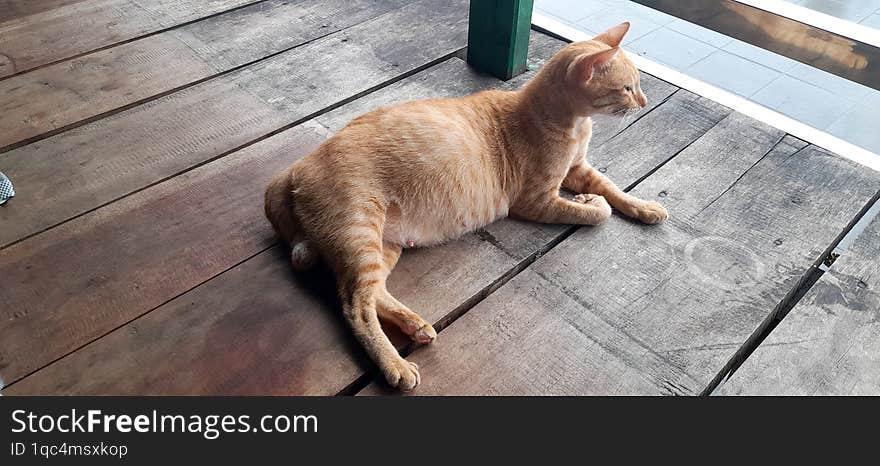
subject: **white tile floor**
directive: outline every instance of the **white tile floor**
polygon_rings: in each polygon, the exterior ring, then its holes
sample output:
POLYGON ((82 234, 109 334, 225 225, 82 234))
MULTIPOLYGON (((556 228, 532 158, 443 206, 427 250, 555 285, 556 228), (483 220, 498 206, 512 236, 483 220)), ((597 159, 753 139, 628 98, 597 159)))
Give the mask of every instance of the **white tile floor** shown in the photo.
POLYGON ((704 59, 688 68, 688 74, 706 82, 711 82, 717 86, 742 96, 751 96, 772 82, 780 76, 779 72, 758 63, 739 56, 724 50, 716 50, 704 59))
MULTIPOLYGON (((624 45, 630 52, 637 53, 701 80, 739 95, 876 153, 880 155, 880 135, 876 116, 880 103, 880 92, 740 41, 626 0, 535 0, 535 10, 588 33, 596 34, 625 20, 633 24, 624 45)), ((793 0, 794 3, 851 21, 880 29, 880 0, 793 0)))
POLYGON ((880 1, 876 0, 785 0, 791 3, 797 4, 810 9, 843 19, 857 23, 861 23, 874 14, 880 14, 880 1))
POLYGON ((627 50, 648 56, 657 61, 677 69, 687 69, 710 55, 718 49, 711 45, 690 37, 668 28, 659 28, 630 43, 627 50), (669 44, 675 44, 675 47, 669 47, 669 44))

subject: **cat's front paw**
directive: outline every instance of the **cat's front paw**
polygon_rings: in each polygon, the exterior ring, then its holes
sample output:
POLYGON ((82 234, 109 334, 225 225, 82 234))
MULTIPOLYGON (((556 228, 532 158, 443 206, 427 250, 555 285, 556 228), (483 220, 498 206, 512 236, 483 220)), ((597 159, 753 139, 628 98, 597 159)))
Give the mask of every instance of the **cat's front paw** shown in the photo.
POLYGON ((647 224, 657 224, 663 222, 668 218, 668 214, 665 208, 660 203, 653 201, 646 201, 644 204, 638 207, 636 213, 636 217, 641 221, 647 224))
POLYGON ((405 392, 414 389, 420 382, 419 368, 416 364, 403 358, 398 358, 398 360, 383 370, 387 382, 393 388, 397 388, 405 392))
POLYGON ((601 223, 607 220, 612 215, 612 209, 610 205, 603 196, 594 194, 579 194, 574 197, 574 201, 583 204, 592 206, 597 208, 598 217, 597 219, 597 223, 601 223))

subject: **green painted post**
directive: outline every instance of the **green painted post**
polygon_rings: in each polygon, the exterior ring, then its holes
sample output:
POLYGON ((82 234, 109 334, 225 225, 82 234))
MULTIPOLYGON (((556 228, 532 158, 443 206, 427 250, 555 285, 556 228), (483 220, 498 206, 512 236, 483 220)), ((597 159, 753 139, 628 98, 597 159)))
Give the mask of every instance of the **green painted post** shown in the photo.
POLYGON ((471 0, 470 3, 467 62, 479 70, 487 72, 499 78, 506 80, 527 70, 527 59, 533 0, 471 0))

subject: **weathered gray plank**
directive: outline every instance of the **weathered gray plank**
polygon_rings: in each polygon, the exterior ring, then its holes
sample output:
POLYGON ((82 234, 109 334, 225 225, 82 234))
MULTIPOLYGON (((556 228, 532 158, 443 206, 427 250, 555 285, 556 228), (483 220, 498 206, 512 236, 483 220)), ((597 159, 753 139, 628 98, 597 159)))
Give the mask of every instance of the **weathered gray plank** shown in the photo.
POLYGON ((0 247, 40 231, 225 153, 281 128, 450 54, 465 45, 467 13, 464 0, 439 3, 423 0, 256 64, 111 116, 3 154, 0 158, 0 170, 13 180, 18 195, 0 211, 0 247), (432 35, 426 35, 422 28, 432 24, 432 35))
POLYGON ((880 215, 880 203, 876 203, 866 218, 873 218, 836 261, 725 384, 714 392, 724 395, 880 395, 880 215))
MULTIPOLYGON (((414 393, 425 395, 630 395, 659 392, 658 387, 664 388, 670 393, 680 393, 679 384, 694 384, 690 377, 678 368, 667 364, 663 357, 633 342, 629 336, 587 309, 579 301, 568 296, 553 283, 528 268, 440 333, 434 345, 419 349, 408 358, 420 365, 423 381, 414 393), (615 377, 597 377, 597 374, 614 374, 615 377)), ((370 395, 389 393, 381 381, 365 389, 361 394, 370 395)))
POLYGON ((260 3, 71 60, 62 62, 0 81, 0 95, 5 96, 0 103, 0 149, 13 144, 20 145, 48 133, 55 133, 102 114, 181 87, 296 46, 380 15, 400 6, 399 0, 329 0, 309 0, 290 2, 279 0, 269 0, 260 3), (173 73, 162 71, 172 69, 173 73))
POLYGON ((54 0, 55 7, 39 11, 32 6, 25 10, 26 16, 19 16, 0 23, 0 78, 25 71, 143 35, 251 3, 255 0, 158 0, 147 2, 140 2, 132 0, 88 0, 60 3, 54 0))
MULTIPOLYGON (((631 392, 633 368, 654 385, 640 394, 698 394, 795 282, 880 187, 880 176, 811 146, 801 152, 802 142, 790 139, 772 148, 782 133, 738 114, 732 114, 635 188, 635 195, 663 201, 671 211, 670 221, 659 226, 646 226, 618 218, 596 228, 582 228, 536 262, 530 269, 544 280, 540 298, 533 298, 534 290, 525 286, 519 291, 498 290, 512 302, 524 301, 540 308, 528 310, 547 337, 538 346, 516 320, 506 327, 509 304, 487 301, 468 312, 465 324, 456 322, 439 334, 438 341, 453 340, 458 346, 421 349, 409 357, 422 368, 422 394, 481 393, 482 370, 500 361, 491 353, 501 342, 519 349, 516 360, 493 372, 493 393, 539 394, 554 386, 563 386, 566 394, 631 392), (555 333, 569 334, 572 325, 603 347, 604 354, 594 355, 595 346, 577 347, 555 333), (580 314, 566 312, 571 300, 579 304, 580 314), (574 365, 571 360, 583 361, 587 369, 574 365), (499 322, 486 331, 485 322, 499 322), (606 323, 593 332, 597 320, 606 323), (633 362, 633 354, 644 359, 633 362)), ((373 384, 364 393, 382 393, 382 384, 373 384)))
MULTIPOLYGON (((275 250, 267 251, 19 382, 3 393, 336 393, 369 368, 338 317, 330 276, 306 274, 294 280, 287 270, 287 260, 275 250), (175 355, 174 362, 168 363, 169 352, 175 355)), ((535 249, 527 243, 510 243, 507 255, 478 234, 469 236, 439 248, 407 251, 388 283, 393 293, 429 319, 436 320, 485 290, 494 280, 535 249)), ((321 118, 328 126, 351 117, 350 105, 362 110, 422 96, 455 95, 476 90, 498 84, 495 80, 474 75, 460 60, 452 60, 331 112, 321 118)), ((270 234, 252 197, 261 193, 263 183, 257 181, 233 190, 220 174, 213 176, 219 185, 243 194, 243 200, 218 200, 231 212, 224 219, 236 225, 254 225, 270 234)), ((157 226, 151 240, 165 244, 163 255, 187 263, 198 262, 206 252, 196 241, 181 241, 182 236, 199 239, 200 234, 175 232, 180 226, 157 226)), ((251 147, 254 152, 242 157, 268 169, 284 160, 285 145, 269 145, 278 135, 251 147), (270 146, 276 155, 257 155, 270 146)), ((182 278, 162 276, 163 280, 139 281, 140 287, 169 296, 182 278)), ((144 258, 137 270, 175 271, 177 266, 144 258)), ((551 55, 559 43, 546 39, 534 41, 533 55, 543 47, 551 55)), ((129 247, 141 249, 137 230, 126 236, 129 247)), ((506 232, 536 227, 507 220, 506 232)), ((181 184, 168 197, 172 200, 193 189, 181 184)), ((238 250, 229 252, 231 265, 244 253, 238 250)), ((280 133, 285 136, 296 133, 312 123, 280 133)), ((135 195, 149 197, 158 186, 135 195)), ((215 205, 209 195, 205 200, 191 203, 215 205)), ((120 288, 120 283, 108 283, 107 288, 120 288)), ((215 163, 193 171, 199 174, 215 163)), ((190 216, 177 213, 174 221, 190 216)), ((264 232, 251 235, 260 239, 264 232)), ((181 201, 167 201, 175 206, 181 201)))

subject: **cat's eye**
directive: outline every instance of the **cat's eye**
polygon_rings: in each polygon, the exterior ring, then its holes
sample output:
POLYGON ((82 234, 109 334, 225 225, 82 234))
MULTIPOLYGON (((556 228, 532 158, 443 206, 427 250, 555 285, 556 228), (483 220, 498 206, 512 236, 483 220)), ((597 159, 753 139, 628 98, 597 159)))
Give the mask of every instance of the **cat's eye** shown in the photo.
POLYGON ((633 90, 633 88, 631 86, 627 85, 624 87, 625 91, 630 92, 634 91, 633 90))

